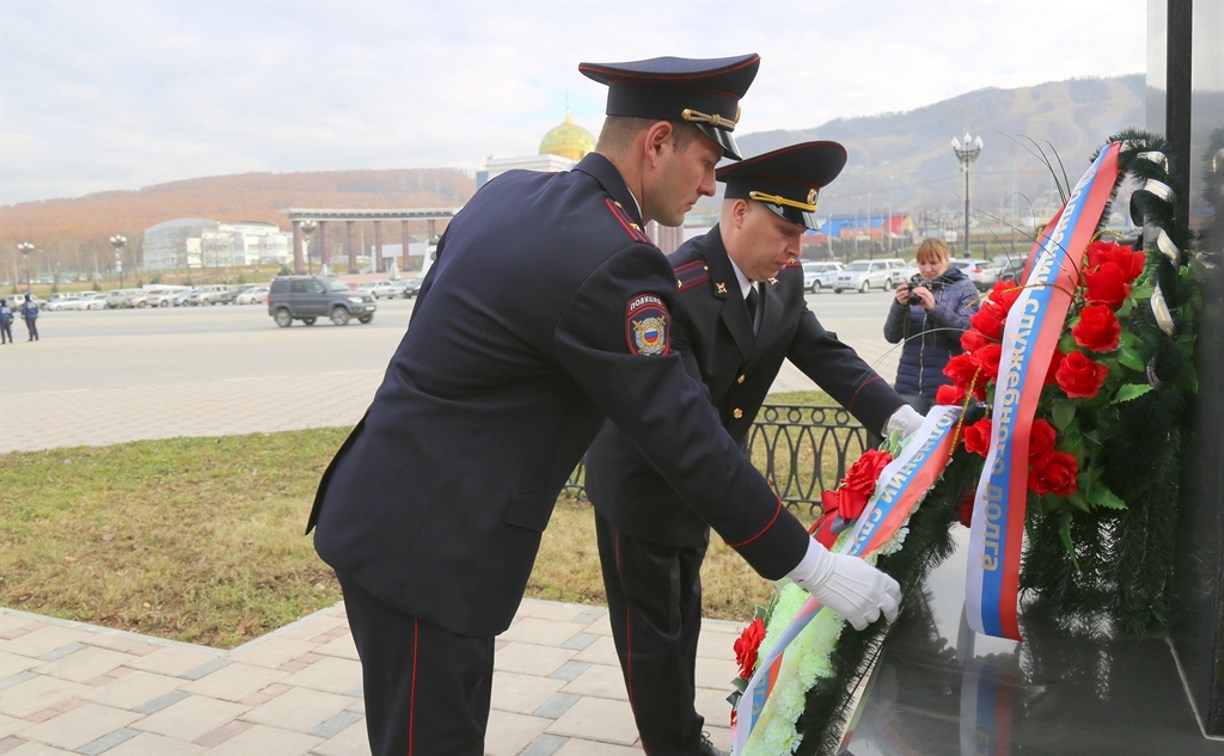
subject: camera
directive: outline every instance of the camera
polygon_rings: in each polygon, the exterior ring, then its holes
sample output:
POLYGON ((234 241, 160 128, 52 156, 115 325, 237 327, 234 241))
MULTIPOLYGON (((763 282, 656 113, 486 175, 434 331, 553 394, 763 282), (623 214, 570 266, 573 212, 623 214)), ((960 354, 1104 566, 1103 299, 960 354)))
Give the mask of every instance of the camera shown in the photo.
POLYGON ((929 286, 928 282, 920 276, 915 276, 908 281, 906 285, 910 293, 907 303, 912 306, 921 304, 921 298, 913 293, 914 288, 918 286, 929 286))

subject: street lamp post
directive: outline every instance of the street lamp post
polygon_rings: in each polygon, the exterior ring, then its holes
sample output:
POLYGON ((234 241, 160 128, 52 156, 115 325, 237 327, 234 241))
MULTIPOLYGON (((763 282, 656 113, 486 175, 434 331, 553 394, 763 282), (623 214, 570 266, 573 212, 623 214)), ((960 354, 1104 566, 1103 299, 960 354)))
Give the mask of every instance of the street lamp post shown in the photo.
POLYGON ((965 175, 964 235, 964 258, 970 258, 971 254, 969 233, 970 223, 970 165, 979 157, 983 144, 981 137, 971 138, 970 134, 966 131, 962 141, 955 136, 951 141, 951 145, 965 175))
POLYGON ((26 294, 31 294, 31 280, 29 256, 35 250, 35 246, 31 243, 27 242, 22 242, 17 244, 17 249, 22 255, 25 263, 26 273, 26 294))
POLYGON ((123 289, 123 276, 122 253, 127 241, 126 237, 121 235, 113 235, 109 240, 115 250, 115 257, 116 269, 119 275, 119 280, 120 288, 123 289))

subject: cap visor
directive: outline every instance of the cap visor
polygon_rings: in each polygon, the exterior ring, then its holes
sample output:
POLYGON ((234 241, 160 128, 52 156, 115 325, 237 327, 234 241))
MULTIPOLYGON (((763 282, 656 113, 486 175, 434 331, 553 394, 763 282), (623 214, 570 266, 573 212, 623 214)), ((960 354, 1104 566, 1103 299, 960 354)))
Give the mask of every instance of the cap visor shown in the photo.
POLYGON ((734 140, 730 132, 720 128, 713 127, 707 124, 691 124, 715 142, 723 149, 724 157, 733 160, 741 160, 742 157, 734 140))

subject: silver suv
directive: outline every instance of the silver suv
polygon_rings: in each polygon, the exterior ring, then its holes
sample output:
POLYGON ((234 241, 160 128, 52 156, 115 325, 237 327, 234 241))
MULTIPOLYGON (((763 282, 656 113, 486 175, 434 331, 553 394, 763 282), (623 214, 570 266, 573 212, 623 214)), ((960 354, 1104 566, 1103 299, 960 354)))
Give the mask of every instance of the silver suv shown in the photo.
POLYGON ((318 317, 328 317, 334 325, 346 326, 353 317, 363 324, 372 321, 377 306, 373 297, 366 293, 355 292, 342 282, 333 278, 303 275, 276 277, 270 285, 268 296, 268 313, 280 327, 289 327, 295 319, 312 326, 318 317))
POLYGON ((872 288, 887 290, 895 288, 906 280, 904 261, 898 258, 872 260, 863 258, 849 262, 846 267, 833 277, 833 291, 840 294, 843 290, 854 290, 865 292, 872 288))

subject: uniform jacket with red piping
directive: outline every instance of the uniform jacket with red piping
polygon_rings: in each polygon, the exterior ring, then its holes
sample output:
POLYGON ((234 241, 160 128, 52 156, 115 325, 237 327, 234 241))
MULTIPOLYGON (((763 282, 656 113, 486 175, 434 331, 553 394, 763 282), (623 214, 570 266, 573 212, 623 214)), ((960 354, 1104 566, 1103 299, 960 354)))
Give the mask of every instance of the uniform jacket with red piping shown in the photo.
MULTIPOLYGON (((717 226, 709 232, 686 243, 670 256, 680 288, 673 314, 672 350, 680 352, 690 373, 701 380, 722 424, 738 444, 746 441, 754 420, 783 362, 787 358, 872 431, 880 432, 890 415, 905 401, 849 347, 825 330, 806 304, 801 267, 794 265, 782 270, 775 282, 763 285, 762 319, 758 334, 754 336, 739 285, 717 226)), ((659 458, 641 451, 611 423, 603 428, 588 453, 585 486, 589 496, 601 514, 619 529, 639 539, 677 546, 700 547, 707 538, 706 527, 696 509, 686 505, 681 493, 666 484, 656 470, 659 458)))
POLYGON ((594 153, 565 173, 509 172, 487 183, 451 222, 417 299, 410 326, 395 352, 374 400, 323 476, 308 527, 316 527, 315 550, 340 573, 388 603, 459 634, 493 635, 507 628, 520 601, 556 497, 606 418, 617 424, 679 492, 766 578, 779 578, 798 563, 810 542, 804 526, 788 513, 723 428, 703 391, 668 345, 677 283, 667 258, 643 235, 634 199, 612 163, 594 153))

